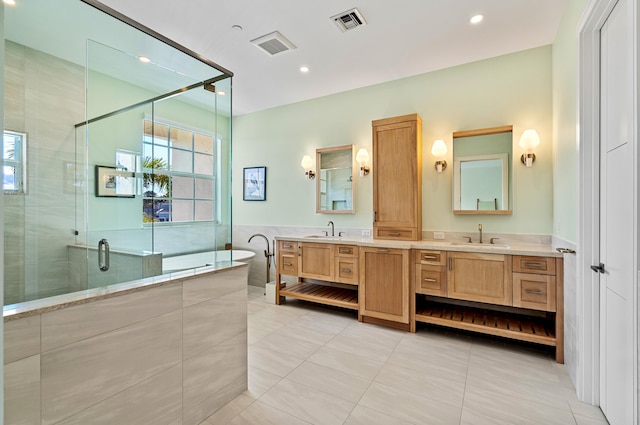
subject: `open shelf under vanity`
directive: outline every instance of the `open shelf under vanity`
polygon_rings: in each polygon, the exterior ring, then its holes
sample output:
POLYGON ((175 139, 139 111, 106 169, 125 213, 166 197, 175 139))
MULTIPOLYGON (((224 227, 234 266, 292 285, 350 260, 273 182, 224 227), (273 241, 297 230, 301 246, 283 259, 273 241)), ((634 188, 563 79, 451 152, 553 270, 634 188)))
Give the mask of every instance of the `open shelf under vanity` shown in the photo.
POLYGON ((288 284, 280 288, 280 295, 318 303, 355 310, 358 311, 358 293, 357 286, 350 288, 333 286, 304 282, 293 284, 288 284))
POLYGON ((457 305, 424 300, 416 306, 415 321, 431 324, 524 341, 551 346, 556 346, 555 318, 553 313, 545 314, 521 311, 515 312, 498 310, 487 308, 480 304, 476 305, 457 305))

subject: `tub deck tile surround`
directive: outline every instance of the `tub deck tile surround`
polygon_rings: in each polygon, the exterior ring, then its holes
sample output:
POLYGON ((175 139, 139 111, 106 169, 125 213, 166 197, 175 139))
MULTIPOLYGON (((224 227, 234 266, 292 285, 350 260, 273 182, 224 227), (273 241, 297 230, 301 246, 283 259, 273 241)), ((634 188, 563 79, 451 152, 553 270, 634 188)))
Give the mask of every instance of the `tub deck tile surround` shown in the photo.
POLYGON ((161 285, 151 288, 147 291, 135 292, 123 297, 107 298, 98 303, 89 303, 71 306, 67 308, 42 314, 42 352, 67 345, 84 339, 91 336, 108 332, 177 310, 181 309, 182 293, 180 285, 161 285))
POLYGON ((4 324, 4 364, 10 363, 15 361, 35 355, 40 353, 41 337, 40 339, 41 320, 40 316, 33 316, 17 321, 9 321, 4 324))
POLYGON ((139 425, 166 423, 185 425, 197 425, 247 388, 247 265, 235 262, 231 267, 221 268, 210 267, 135 283, 130 283, 57 298, 63 305, 57 306, 50 300, 13 306, 5 310, 6 350, 5 423, 23 423, 49 425, 132 423, 139 425), (20 342, 21 332, 29 336, 20 342))

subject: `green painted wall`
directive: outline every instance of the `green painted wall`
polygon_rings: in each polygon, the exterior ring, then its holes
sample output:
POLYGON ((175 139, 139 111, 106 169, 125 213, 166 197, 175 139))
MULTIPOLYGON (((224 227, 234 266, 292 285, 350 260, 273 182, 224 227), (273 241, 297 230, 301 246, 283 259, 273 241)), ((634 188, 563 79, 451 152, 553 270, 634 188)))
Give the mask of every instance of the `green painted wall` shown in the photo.
POLYGON ((306 181, 299 161, 305 153, 312 156, 316 148, 351 144, 371 150, 371 120, 413 113, 417 113, 423 118, 423 230, 475 231, 478 223, 483 223, 488 232, 551 234, 553 205, 551 61, 551 45, 529 50, 285 106, 241 116, 234 118, 233 187, 234 225, 325 226, 328 220, 334 220, 337 226, 372 228, 372 177, 358 177, 355 182, 356 215, 331 215, 315 213, 315 182, 306 181), (513 166, 513 216, 453 216, 452 211, 452 168, 438 175, 433 167, 435 159, 430 153, 433 140, 444 139, 449 151, 445 159, 451 164, 452 132, 457 131, 506 125, 513 125, 513 155, 517 160, 522 152, 517 141, 526 128, 536 128, 541 138, 534 167, 528 169, 518 163, 513 166), (267 165, 267 202, 242 202, 242 167, 267 165))
POLYGON ((587 4, 587 0, 570 0, 557 33, 552 49, 553 125, 554 188, 553 197, 553 234, 571 242, 577 242, 577 230, 578 154, 577 131, 577 73, 578 43, 577 24, 587 4))

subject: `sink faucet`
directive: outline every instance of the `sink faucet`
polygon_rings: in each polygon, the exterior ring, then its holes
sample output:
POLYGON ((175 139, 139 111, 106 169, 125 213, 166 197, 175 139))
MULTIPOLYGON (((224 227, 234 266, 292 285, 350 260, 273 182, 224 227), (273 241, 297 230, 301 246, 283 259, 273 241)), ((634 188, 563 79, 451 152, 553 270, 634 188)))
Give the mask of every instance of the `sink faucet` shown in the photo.
POLYGON ((334 229, 334 225, 333 221, 329 221, 327 225, 330 226, 331 226, 331 236, 333 237, 335 236, 334 229))
POLYGON ((479 236, 479 243, 483 243, 482 234, 482 224, 478 224, 479 236))

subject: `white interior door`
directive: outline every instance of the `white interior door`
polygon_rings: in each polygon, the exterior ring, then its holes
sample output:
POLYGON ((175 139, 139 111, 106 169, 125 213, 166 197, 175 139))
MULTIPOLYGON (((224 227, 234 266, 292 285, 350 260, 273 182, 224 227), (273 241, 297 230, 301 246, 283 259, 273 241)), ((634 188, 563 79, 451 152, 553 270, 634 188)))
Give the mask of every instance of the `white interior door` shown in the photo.
POLYGON ((634 360, 634 287, 634 190, 634 167, 633 68, 632 0, 619 0, 601 29, 601 137, 600 258, 601 263, 600 278, 600 380, 600 402, 602 410, 612 425, 634 424, 634 378, 636 371, 634 360))

